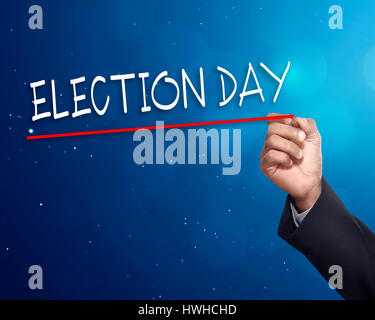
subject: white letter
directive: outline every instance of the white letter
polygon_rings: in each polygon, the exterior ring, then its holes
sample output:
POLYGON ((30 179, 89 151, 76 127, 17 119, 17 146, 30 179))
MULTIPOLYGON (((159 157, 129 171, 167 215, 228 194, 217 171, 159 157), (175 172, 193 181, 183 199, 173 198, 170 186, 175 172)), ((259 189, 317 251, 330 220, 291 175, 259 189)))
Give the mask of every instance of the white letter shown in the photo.
POLYGON ((156 121, 156 164, 164 164, 164 121, 156 121))
POLYGON ((136 130, 133 136, 133 141, 141 141, 142 137, 144 137, 144 141, 138 144, 134 150, 133 155, 133 159, 136 164, 141 165, 145 163, 148 164, 153 164, 153 136, 151 131, 146 129, 138 129, 140 130, 136 130), (144 157, 142 154, 144 150, 144 157))
POLYGON ((240 99, 239 106, 242 106, 243 99, 244 97, 250 95, 257 94, 259 93, 263 102, 264 102, 264 98, 262 93, 262 89, 259 86, 259 85, 255 72, 252 67, 251 63, 249 63, 249 67, 245 82, 245 84, 242 92, 240 95, 240 99), (246 92, 245 90, 246 90, 249 78, 249 77, 251 73, 253 73, 255 82, 257 86, 258 89, 256 89, 249 91, 246 92))
POLYGON ((176 162, 179 164, 185 164, 185 137, 183 131, 180 129, 169 129, 166 134, 165 137, 165 141, 173 141, 175 136, 177 140, 173 142, 166 148, 165 155, 166 162, 171 165, 175 164, 176 162), (176 152, 176 155, 173 154, 176 152))
POLYGON ((149 73, 147 72, 143 72, 145 73, 140 73, 139 72, 138 77, 142 79, 142 84, 143 102, 143 107, 141 108, 141 112, 147 112, 151 110, 151 107, 149 106, 147 106, 146 98, 145 85, 145 78, 149 77, 149 73))
POLYGON ((222 90, 223 101, 219 103, 219 106, 223 106, 227 104, 233 97, 235 93, 237 88, 237 84, 236 80, 232 74, 230 72, 223 68, 219 66, 218 65, 217 70, 222 72, 228 75, 232 80, 234 84, 234 88, 232 92, 228 98, 226 100, 225 95, 225 87, 223 75, 220 75, 221 78, 222 90))
POLYGON ((43 289, 43 273, 42 268, 38 265, 32 265, 31 267, 30 265, 28 272, 29 274, 33 274, 29 279, 28 284, 30 289, 32 290, 39 289, 43 289))
POLYGON ((221 129, 221 159, 223 164, 228 165, 233 165, 230 167, 223 167, 222 170, 223 175, 235 175, 239 173, 241 169, 241 129, 233 129, 233 152, 231 158, 229 150, 230 145, 229 136, 229 129, 221 129))
POLYGON ((188 129, 188 164, 196 164, 196 142, 198 137, 199 149, 199 153, 198 158, 199 164, 207 164, 208 154, 207 156, 208 150, 207 146, 208 144, 208 139, 210 136, 211 148, 211 164, 219 164, 219 135, 217 129, 213 128, 207 131, 204 129, 188 129))
POLYGON ((279 82, 279 85, 276 93, 274 97, 273 102, 275 103, 279 94, 279 92, 284 81, 287 73, 289 69, 290 65, 290 64, 289 60, 288 63, 283 75, 281 79, 280 79, 271 71, 261 62, 260 64, 275 80, 279 82))
POLYGON ((334 290, 335 289, 343 289, 343 271, 341 266, 337 265, 331 265, 328 272, 329 274, 333 274, 329 279, 329 285, 330 289, 334 290))
POLYGON ((33 30, 38 29, 43 29, 43 11, 40 5, 32 5, 31 7, 30 5, 28 12, 29 14, 33 14, 29 19, 28 24, 29 28, 33 30))
POLYGON ((35 112, 33 118, 32 116, 32 121, 34 121, 51 116, 51 112, 46 112, 39 114, 37 112, 37 106, 46 102, 46 99, 44 98, 37 99, 36 96, 36 87, 42 86, 45 85, 45 80, 41 80, 36 82, 30 83, 30 87, 34 90, 33 91, 34 100, 32 101, 34 105, 35 112))
POLYGON ((73 99, 75 106, 75 112, 73 112, 72 117, 75 118, 75 117, 90 113, 91 113, 91 109, 89 108, 83 109, 78 111, 78 102, 83 100, 86 98, 85 94, 77 96, 76 88, 76 84, 81 83, 85 81, 85 77, 82 77, 78 78, 70 80, 70 84, 71 83, 73 87, 73 91, 74 95, 73 94, 73 99))
POLYGON ((106 82, 105 78, 101 76, 98 76, 94 78, 94 79, 91 86, 91 98, 92 104, 95 110, 98 114, 102 116, 106 111, 107 110, 110 98, 108 95, 106 101, 105 105, 102 110, 99 110, 96 105, 94 99, 94 90, 95 84, 99 81, 103 82, 104 83, 106 82))
POLYGON ((116 75, 114 75, 110 76, 110 79, 113 80, 121 80, 122 90, 123 103, 124 113, 127 113, 127 106, 126 93, 125 84, 125 80, 135 78, 135 74, 133 72, 132 74, 116 75))
POLYGON ((52 98, 53 111, 53 115, 54 119, 57 119, 65 117, 69 115, 69 113, 70 112, 66 111, 59 113, 57 113, 56 98, 55 86, 55 82, 52 78, 51 82, 52 98))
POLYGON ((152 86, 151 93, 152 100, 156 107, 157 107, 162 110, 169 110, 176 106, 177 103, 179 98, 179 88, 177 82, 173 79, 169 77, 167 77, 168 73, 167 71, 163 71, 158 75, 154 81, 152 86), (166 83, 170 83, 174 85, 176 88, 176 97, 174 101, 171 104, 167 105, 159 104, 155 99, 154 94, 154 90, 156 86, 162 77, 166 77, 165 80, 166 83))
POLYGON ((199 96, 196 90, 192 84, 184 69, 182 69, 182 77, 183 95, 184 107, 187 108, 187 104, 186 87, 186 81, 187 81, 194 94, 202 106, 203 107, 205 107, 205 93, 204 86, 203 71, 202 67, 198 70, 200 70, 200 76, 201 92, 201 96, 199 96))
POLYGON ((330 29, 343 29, 343 10, 341 6, 337 5, 332 5, 329 9, 329 13, 334 15, 330 17, 329 21, 329 25, 330 29))

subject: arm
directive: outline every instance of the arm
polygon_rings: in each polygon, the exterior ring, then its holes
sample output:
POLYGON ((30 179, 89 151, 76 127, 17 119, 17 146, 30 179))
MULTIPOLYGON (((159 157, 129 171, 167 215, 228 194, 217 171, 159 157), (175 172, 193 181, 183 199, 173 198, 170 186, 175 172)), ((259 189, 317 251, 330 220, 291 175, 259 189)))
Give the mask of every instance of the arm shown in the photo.
POLYGON ((343 288, 337 290, 345 299, 375 299, 374 273, 375 269, 375 236, 363 223, 349 213, 326 181, 322 177, 322 193, 306 217, 297 229, 292 218, 290 204, 293 200, 289 195, 280 221, 278 233, 285 240, 304 255, 318 270, 327 281, 333 275, 328 273, 330 266, 339 265, 343 271, 343 288))
POLYGON ((331 265, 340 265, 343 271, 343 288, 337 290, 345 299, 375 299, 375 235, 360 221, 351 215, 325 180, 321 175, 321 166, 320 135, 313 120, 297 118, 289 123, 285 120, 281 123, 270 123, 266 140, 261 156, 261 171, 278 186, 289 194, 285 206, 281 219, 279 229, 280 236, 307 257, 327 281, 332 275, 328 272, 331 265), (292 216, 291 202, 300 212, 311 209, 297 228, 292 216), (304 132, 304 139, 298 138, 300 130, 304 132), (277 135, 280 138, 269 141, 271 137, 277 135), (297 158, 300 150, 303 157, 297 158))

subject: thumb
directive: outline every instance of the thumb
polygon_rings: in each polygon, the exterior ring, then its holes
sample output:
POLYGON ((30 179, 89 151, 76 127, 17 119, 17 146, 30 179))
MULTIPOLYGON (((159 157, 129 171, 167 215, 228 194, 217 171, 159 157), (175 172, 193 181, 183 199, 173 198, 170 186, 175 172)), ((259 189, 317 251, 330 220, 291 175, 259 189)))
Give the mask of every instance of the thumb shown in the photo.
POLYGON ((320 134, 317 127, 315 120, 306 118, 301 118, 299 117, 295 119, 300 129, 304 131, 306 135, 306 140, 319 140, 320 142, 320 134))

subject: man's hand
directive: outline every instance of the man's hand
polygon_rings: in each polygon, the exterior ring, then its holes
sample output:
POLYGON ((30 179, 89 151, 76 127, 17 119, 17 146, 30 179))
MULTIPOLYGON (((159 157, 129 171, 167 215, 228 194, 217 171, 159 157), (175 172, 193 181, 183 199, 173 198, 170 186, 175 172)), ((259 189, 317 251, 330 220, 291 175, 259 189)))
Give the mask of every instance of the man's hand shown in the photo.
MULTIPOLYGON (((297 208, 302 212, 312 207, 320 196, 321 192, 322 161, 321 148, 321 138, 314 119, 297 118, 295 119, 288 119, 272 120, 268 122, 269 126, 263 149, 260 155, 261 161, 260 167, 262 172, 275 184, 294 198, 297 208)), ((267 116, 274 116, 279 114, 270 114, 267 116)))

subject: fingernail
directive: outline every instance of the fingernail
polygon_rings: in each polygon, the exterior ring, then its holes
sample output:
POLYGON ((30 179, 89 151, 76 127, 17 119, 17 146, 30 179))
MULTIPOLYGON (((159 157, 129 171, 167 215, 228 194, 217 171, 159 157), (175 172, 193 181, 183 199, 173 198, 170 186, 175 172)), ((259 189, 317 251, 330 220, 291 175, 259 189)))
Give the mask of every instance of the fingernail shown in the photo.
POLYGON ((299 150, 298 157, 298 159, 301 159, 303 156, 303 151, 301 150, 299 150))
POLYGON ((305 131, 299 130, 298 135, 299 140, 303 141, 306 137, 306 134, 303 132, 305 131))

